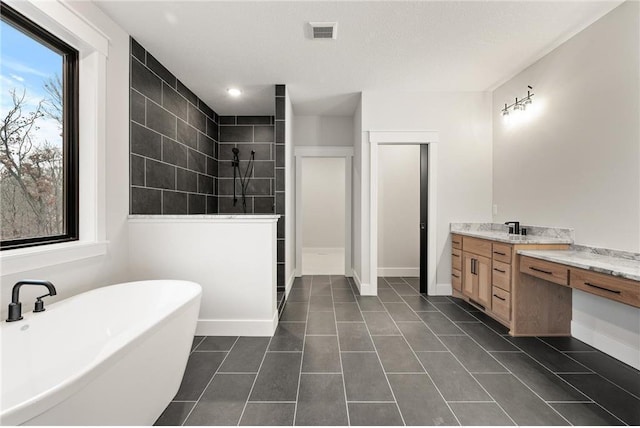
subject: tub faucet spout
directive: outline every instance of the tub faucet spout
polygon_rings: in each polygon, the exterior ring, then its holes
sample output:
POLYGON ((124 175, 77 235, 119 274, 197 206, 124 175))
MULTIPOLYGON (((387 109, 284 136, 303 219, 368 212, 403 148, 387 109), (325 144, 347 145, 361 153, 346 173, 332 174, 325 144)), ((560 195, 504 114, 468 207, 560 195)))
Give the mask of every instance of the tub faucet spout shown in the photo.
POLYGON ((24 285, 38 285, 46 287, 48 290, 48 294, 38 297, 36 304, 36 312, 40 312, 44 310, 44 306, 41 300, 44 297, 49 296, 53 296, 57 294, 55 287, 51 282, 42 280, 21 280, 15 284, 12 290, 12 300, 8 308, 8 317, 6 321, 9 322, 17 321, 23 319, 21 312, 21 303, 19 300, 19 296, 20 288, 24 285))

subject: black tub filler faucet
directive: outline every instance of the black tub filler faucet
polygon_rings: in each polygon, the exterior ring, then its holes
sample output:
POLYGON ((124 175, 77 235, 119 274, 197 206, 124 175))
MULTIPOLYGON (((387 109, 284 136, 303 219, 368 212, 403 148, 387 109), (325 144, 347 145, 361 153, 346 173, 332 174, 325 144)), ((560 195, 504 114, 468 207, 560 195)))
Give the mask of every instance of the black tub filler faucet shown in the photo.
POLYGON ((42 280, 21 280, 15 284, 12 290, 12 300, 8 307, 8 317, 6 321, 9 322, 17 321, 23 319, 22 315, 21 304, 19 300, 19 294, 20 288, 24 285, 37 285, 46 287, 50 291, 46 294, 36 298, 34 312, 41 312, 45 310, 44 303, 41 299, 48 296, 55 296, 57 293, 55 287, 51 282, 42 280))

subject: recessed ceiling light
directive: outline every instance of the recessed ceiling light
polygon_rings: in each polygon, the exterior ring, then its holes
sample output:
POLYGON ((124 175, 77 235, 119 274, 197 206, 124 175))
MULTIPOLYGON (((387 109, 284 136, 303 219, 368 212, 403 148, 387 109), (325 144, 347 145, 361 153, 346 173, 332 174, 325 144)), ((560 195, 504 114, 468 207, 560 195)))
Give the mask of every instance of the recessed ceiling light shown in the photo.
POLYGON ((228 94, 233 97, 237 97, 241 95, 242 93, 243 92, 239 89, 235 88, 230 88, 226 90, 228 94))

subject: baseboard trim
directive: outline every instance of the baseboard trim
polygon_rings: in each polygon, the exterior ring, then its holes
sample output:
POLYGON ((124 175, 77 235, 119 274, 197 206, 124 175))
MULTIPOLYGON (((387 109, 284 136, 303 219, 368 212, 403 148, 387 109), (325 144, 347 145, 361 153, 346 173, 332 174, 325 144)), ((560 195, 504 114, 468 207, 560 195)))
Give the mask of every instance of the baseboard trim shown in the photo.
POLYGON ((361 282, 359 277, 356 271, 352 267, 352 276, 356 285, 358 289, 359 291, 361 287, 361 282))
POLYGON ((618 341, 602 333, 592 329, 582 324, 572 321, 571 324, 571 335, 576 338, 601 351, 639 370, 640 370, 640 354, 639 350, 618 341))
POLYGON ((326 269, 328 270, 306 270, 303 274, 302 276, 319 275, 324 275, 341 276, 345 276, 344 272, 340 272, 330 269, 326 269))
POLYGON ((285 288, 285 296, 288 297, 292 287, 294 281, 296 276, 294 272, 296 271, 292 272, 289 278, 286 283, 285 288))
POLYGON ((273 336, 278 323, 278 314, 276 310, 271 320, 223 320, 199 319, 196 328, 196 335, 209 336, 273 336))
POLYGON ((377 273, 378 271, 378 276, 399 277, 420 277, 420 268, 408 267, 379 267, 377 273))
POLYGON ((358 289, 360 293, 360 295, 367 296, 373 296, 377 295, 377 291, 371 284, 363 283, 361 281, 355 270, 352 270, 354 280, 358 289))
POLYGON ((434 294, 430 294, 430 295, 439 296, 451 296, 453 292, 452 284, 448 283, 437 283, 435 287, 434 294))

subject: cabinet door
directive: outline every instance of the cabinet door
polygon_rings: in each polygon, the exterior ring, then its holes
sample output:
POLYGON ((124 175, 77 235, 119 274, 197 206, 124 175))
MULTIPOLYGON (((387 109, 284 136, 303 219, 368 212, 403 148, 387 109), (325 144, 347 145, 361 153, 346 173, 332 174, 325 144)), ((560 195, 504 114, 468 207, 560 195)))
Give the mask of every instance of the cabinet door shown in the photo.
POLYGON ((474 261, 475 256, 469 253, 463 252, 463 267, 462 290, 463 294, 471 298, 475 298, 474 291, 474 283, 476 282, 474 273, 472 272, 472 268, 474 261))
POLYGON ((492 289, 491 280, 491 259, 484 257, 476 256, 476 267, 477 289, 477 301, 488 309, 491 309, 491 293, 492 289))

